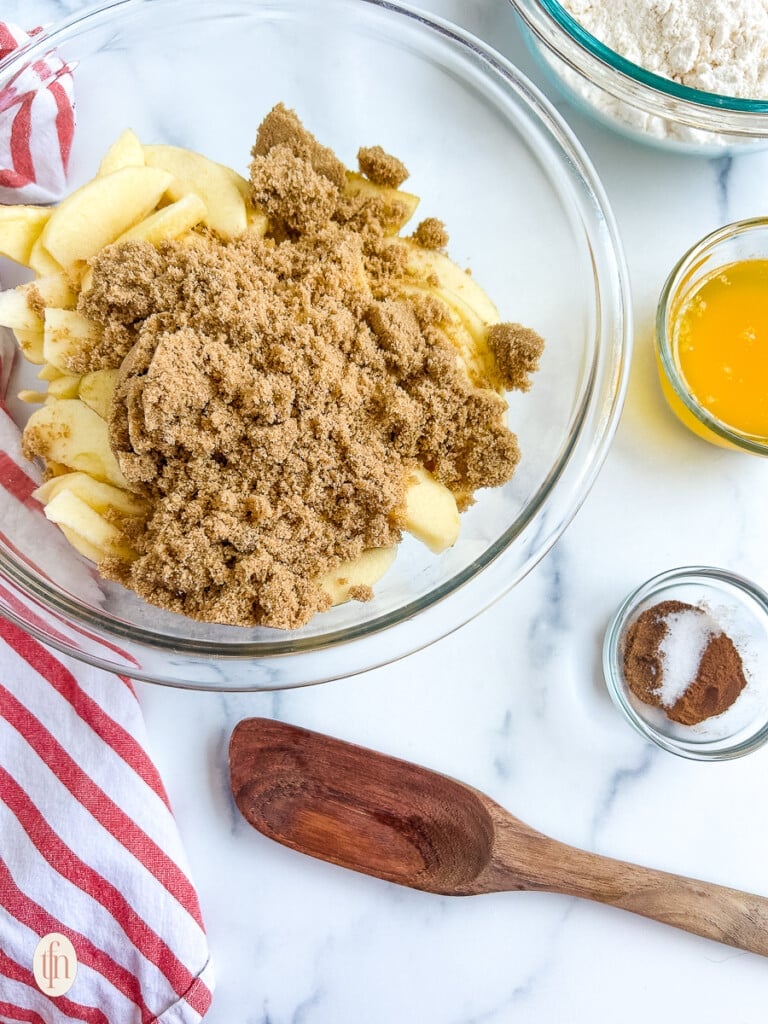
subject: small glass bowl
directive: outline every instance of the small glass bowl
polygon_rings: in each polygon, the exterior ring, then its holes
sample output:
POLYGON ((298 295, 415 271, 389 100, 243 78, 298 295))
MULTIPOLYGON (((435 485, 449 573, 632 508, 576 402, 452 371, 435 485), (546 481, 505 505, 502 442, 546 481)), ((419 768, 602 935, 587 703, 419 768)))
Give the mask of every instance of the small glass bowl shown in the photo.
POLYGON ((674 327, 682 307, 702 280, 718 268, 740 261, 751 259, 768 259, 768 218, 755 218, 726 225, 707 236, 686 253, 671 272, 662 291, 657 311, 656 330, 656 355, 662 390, 671 409, 686 426, 701 438, 719 446, 768 457, 768 438, 739 431, 716 418, 692 395, 680 369, 675 350, 674 327))
POLYGON ((582 27, 557 0, 510 0, 523 23, 529 48, 548 76, 571 103, 596 120, 635 140, 669 150, 696 155, 710 156, 767 147, 768 143, 768 99, 744 99, 715 94, 689 87, 651 72, 633 63, 606 46, 582 27))
POLYGON ((768 594, 751 581, 722 569, 696 566, 672 569, 654 577, 632 592, 620 606, 606 632, 603 649, 603 667, 610 696, 632 726, 643 736, 667 751, 692 760, 727 760, 752 752, 768 740, 768 681, 764 672, 768 661, 768 594), (726 712, 694 726, 687 726, 674 722, 658 707, 642 703, 630 689, 625 678, 622 663, 627 631, 638 616, 654 605, 665 600, 675 600, 702 607, 712 615, 734 642, 742 656, 747 685, 735 702, 726 712))

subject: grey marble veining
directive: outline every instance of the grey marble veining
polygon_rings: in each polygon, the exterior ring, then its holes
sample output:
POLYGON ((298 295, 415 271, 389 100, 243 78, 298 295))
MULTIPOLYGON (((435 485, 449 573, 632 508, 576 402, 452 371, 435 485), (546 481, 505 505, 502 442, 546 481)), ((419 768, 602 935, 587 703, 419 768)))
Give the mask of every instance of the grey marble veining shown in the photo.
MULTIPOLYGON (((266 714, 418 761, 479 787, 530 824, 561 839, 599 852, 768 894, 768 817, 764 811, 768 749, 738 762, 710 766, 683 762, 643 744, 613 710, 600 677, 599 645, 610 615, 629 590, 650 575, 679 563, 721 564, 768 584, 764 510, 768 505, 768 464, 708 448, 680 428, 665 407, 656 379, 651 340, 656 301, 669 270, 691 243, 728 220, 765 213, 768 208, 768 155, 701 161, 637 147, 588 122, 552 96, 583 142, 605 184, 624 240, 632 283, 637 339, 625 411, 608 460, 592 492, 562 541, 512 593, 457 633, 398 664, 324 686, 280 694, 199 694, 141 685, 153 755, 166 781, 193 866, 219 979, 209 1024, 527 1024, 674 1021, 751 1024, 763 1018, 768 996, 768 968, 763 960, 602 907, 552 895, 517 893, 453 900, 401 889, 297 855, 256 834, 239 816, 228 789, 226 757, 230 731, 241 718, 266 714)), ((504 0, 424 0, 423 7, 459 22, 496 46, 539 82, 504 0)), ((29 26, 82 10, 79 0, 6 0, 2 16, 29 26)))

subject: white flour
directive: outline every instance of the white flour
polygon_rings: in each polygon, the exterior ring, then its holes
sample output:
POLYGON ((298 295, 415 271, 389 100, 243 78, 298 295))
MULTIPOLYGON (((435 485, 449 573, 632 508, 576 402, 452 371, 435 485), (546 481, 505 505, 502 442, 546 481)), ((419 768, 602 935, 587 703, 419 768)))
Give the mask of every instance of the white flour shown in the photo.
POLYGON ((653 72, 693 88, 735 97, 760 99, 768 98, 768 0, 560 0, 565 9, 592 34, 607 46, 631 61, 653 72))

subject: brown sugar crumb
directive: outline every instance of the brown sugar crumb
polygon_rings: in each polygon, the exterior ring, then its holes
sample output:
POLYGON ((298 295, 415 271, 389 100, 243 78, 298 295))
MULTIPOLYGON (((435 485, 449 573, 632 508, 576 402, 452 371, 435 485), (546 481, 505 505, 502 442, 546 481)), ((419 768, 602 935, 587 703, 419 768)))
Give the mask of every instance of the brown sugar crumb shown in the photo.
POLYGON ((27 291, 27 304, 30 310, 41 319, 44 318, 46 303, 36 284, 31 283, 27 291))
POLYGON ((436 218, 430 217, 421 221, 418 226, 412 237, 418 244, 428 249, 443 249, 448 245, 449 239, 447 231, 443 222, 436 218))
MULTIPOLYGON (((519 459, 517 440, 505 424, 506 404, 496 391, 496 378, 469 378, 447 326, 451 313, 439 298, 406 286, 404 248, 385 237, 392 209, 375 194, 347 195, 336 171, 337 159, 304 130, 294 113, 278 106, 264 121, 254 147, 251 180, 254 200, 268 213, 270 228, 265 238, 251 232, 229 242, 203 232, 155 247, 142 241, 112 245, 92 260, 92 286, 80 299, 79 310, 102 326, 105 340, 89 353, 90 368, 121 366, 109 422, 111 447, 131 488, 147 500, 147 515, 124 521, 122 530, 138 557, 132 562, 104 559, 99 570, 154 604, 202 621, 296 629, 332 602, 317 580, 368 549, 392 546, 401 539, 407 482, 414 467, 425 466, 454 493, 461 508, 471 503, 475 489, 508 481, 519 459)), ((371 600, 371 588, 353 586, 353 599, 371 600)))
POLYGON ((396 189, 400 187, 409 176, 409 172, 403 163, 397 158, 387 153, 382 147, 377 145, 372 147, 361 147, 357 153, 358 165, 361 173, 375 184, 396 189))
POLYGON ((263 209, 270 219, 277 222, 290 232, 302 233, 319 228, 329 220, 335 210, 338 199, 338 188, 326 177, 317 171, 309 161, 296 155, 288 145, 280 144, 271 149, 267 154, 255 156, 251 166, 252 195, 254 203, 263 209))
POLYGON ((371 587, 367 585, 357 585, 349 589, 350 598, 360 602, 367 602, 373 599, 374 593, 371 587))
POLYGON ((38 457, 46 459, 51 449, 56 443, 69 437, 71 432, 67 424, 60 423, 53 427, 48 423, 45 427, 31 426, 25 429, 22 435, 22 452, 26 459, 31 459, 38 457))
POLYGON ((488 345, 496 360, 503 383, 506 388, 527 391, 531 388, 530 374, 538 370, 540 358, 544 349, 544 340, 532 329, 513 323, 502 323, 490 327, 488 334, 488 345))
POLYGON ((346 174, 344 165, 329 148, 322 145, 304 127, 295 112, 279 103, 269 112, 260 125, 252 152, 253 157, 264 156, 277 146, 285 146, 297 157, 309 163, 317 173, 326 178, 340 190, 344 185, 346 174))

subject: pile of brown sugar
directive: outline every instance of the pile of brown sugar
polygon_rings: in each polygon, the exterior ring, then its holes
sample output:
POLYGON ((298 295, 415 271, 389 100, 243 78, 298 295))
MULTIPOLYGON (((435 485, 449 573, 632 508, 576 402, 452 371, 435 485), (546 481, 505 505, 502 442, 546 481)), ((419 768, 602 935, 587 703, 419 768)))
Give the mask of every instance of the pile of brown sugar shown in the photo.
MULTIPOLYGON (((421 463, 468 505, 476 488, 500 485, 510 478, 519 459, 517 440, 504 423, 505 404, 497 386, 527 387, 543 343, 534 333, 518 327, 496 329, 498 379, 479 383, 466 376, 447 328, 446 307, 431 294, 403 291, 404 249, 385 237, 396 199, 346 193, 344 166, 303 128, 294 113, 278 105, 262 123, 253 152, 251 178, 253 201, 268 214, 270 229, 264 238, 251 233, 229 243, 201 232, 190 242, 128 242, 108 247, 92 261, 93 284, 80 300, 80 310, 104 327, 104 343, 91 353, 89 369, 122 366, 109 422, 112 447, 130 486, 150 500, 147 517, 122 522, 138 558, 131 563, 105 560, 99 569, 152 603, 196 619, 245 626, 299 627, 331 603, 317 578, 370 548, 392 545, 400 540, 409 470, 421 463)), ((360 170, 389 183, 402 181, 402 164, 375 148, 361 152, 360 170)), ((422 231, 434 243, 445 242, 435 222, 422 231)))

